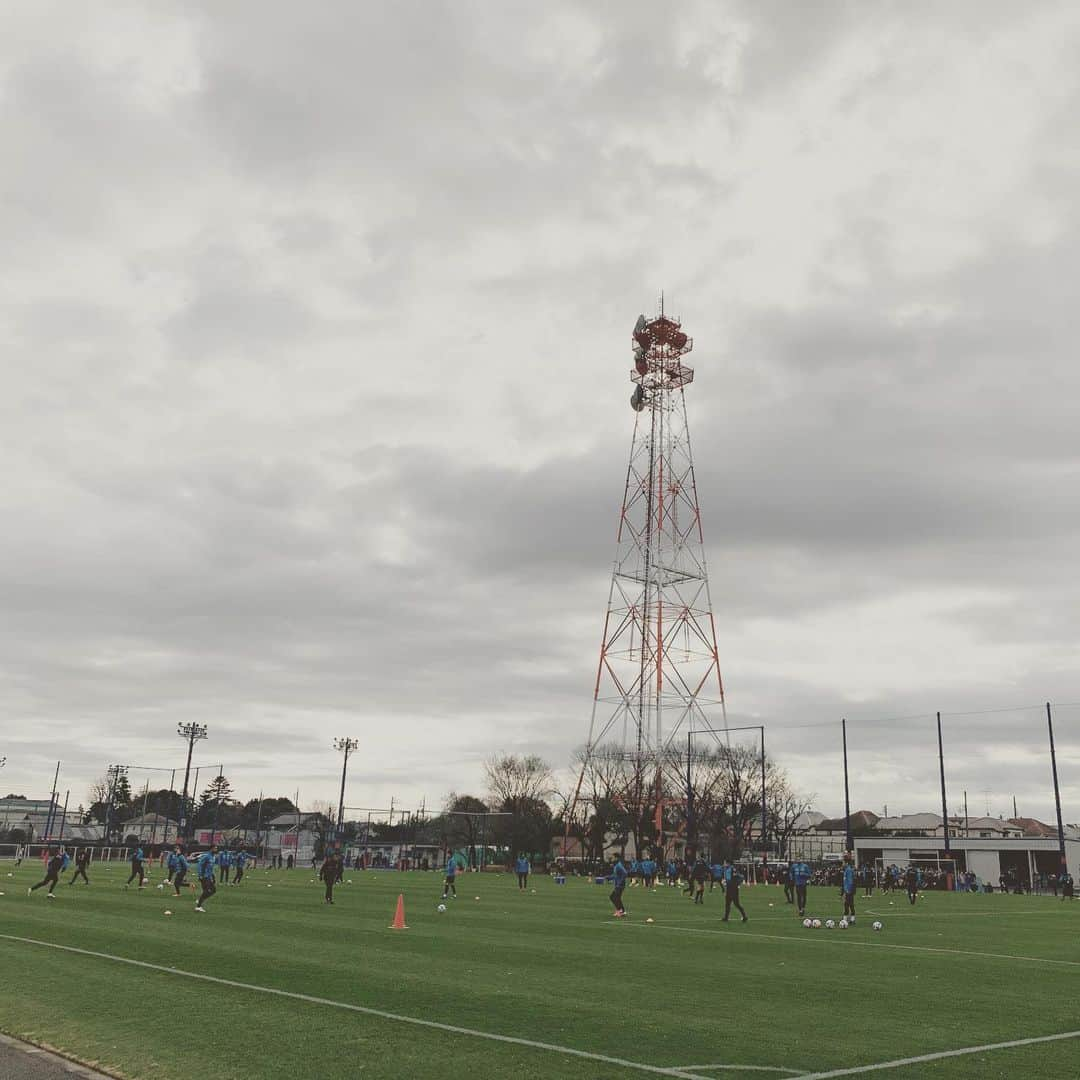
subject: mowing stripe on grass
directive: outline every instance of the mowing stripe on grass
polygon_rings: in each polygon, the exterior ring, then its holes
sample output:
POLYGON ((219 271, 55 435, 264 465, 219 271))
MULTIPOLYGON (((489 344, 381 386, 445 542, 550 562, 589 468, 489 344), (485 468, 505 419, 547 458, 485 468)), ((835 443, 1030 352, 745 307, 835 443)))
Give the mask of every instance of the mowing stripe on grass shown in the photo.
POLYGON ((641 1072, 680 1078, 684 1080, 706 1080, 685 1069, 654 1066, 606 1055, 524 1038, 493 1033, 394 1013, 370 1007, 203 974, 111 954, 8 934, 0 934, 0 940, 48 948, 88 957, 106 960, 143 969, 220 985, 349 1011, 392 1021, 485 1040, 521 1046, 594 1061, 602 1062, 641 1072))
POLYGON ((1071 1039, 1080 1038, 1080 1030, 1056 1034, 1002 1042, 933 1053, 867 1065, 801 1075, 798 1080, 822 1080, 897 1068, 905 1066, 978 1053, 1071 1039))
MULTIPOLYGON (((854 940, 849 936, 842 937, 830 934, 820 934, 811 936, 762 934, 756 933, 669 925, 655 923, 648 926, 649 931, 663 930, 690 933, 727 936, 732 939, 749 938, 798 944, 834 942, 838 945, 893 950, 922 952, 934 954, 955 955, 989 959, 1022 961, 1060 966, 1080 967, 1080 961, 1045 958, 1016 954, 1004 954, 926 946, 904 945, 881 942, 867 942, 854 940)), ((622 919, 622 924, 645 928, 645 924, 628 922, 622 919)))

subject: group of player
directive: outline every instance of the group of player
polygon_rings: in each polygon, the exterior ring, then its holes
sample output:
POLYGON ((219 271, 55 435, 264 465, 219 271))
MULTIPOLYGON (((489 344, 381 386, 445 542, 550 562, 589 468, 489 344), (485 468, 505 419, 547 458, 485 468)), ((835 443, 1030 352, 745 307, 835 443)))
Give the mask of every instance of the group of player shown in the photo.
MULTIPOLYGON (((243 877, 246 864, 252 857, 248 852, 223 850, 216 845, 201 853, 188 856, 181 844, 177 843, 166 858, 167 882, 173 886, 175 896, 179 897, 185 885, 195 894, 196 884, 186 881, 194 863, 197 879, 201 890, 195 902, 195 911, 205 913, 204 903, 216 893, 219 879, 224 884, 239 885, 243 877)), ((71 866, 72 858, 63 847, 52 847, 47 851, 44 878, 27 889, 28 895, 46 886, 48 899, 55 899, 55 890, 61 874, 71 866)), ((128 889, 135 882, 139 890, 147 886, 146 857, 142 846, 135 846, 129 857, 131 872, 122 888, 128 889)), ((81 877, 86 886, 91 885, 87 871, 91 860, 91 848, 83 847, 76 853, 74 861, 75 872, 67 884, 72 887, 81 877)))
MULTIPOLYGON (((676 863, 673 859, 666 864, 666 878, 669 886, 683 885, 683 890, 695 904, 703 904, 706 883, 711 890, 719 883, 723 888, 725 900, 724 914, 721 921, 728 921, 733 907, 740 913, 742 923, 749 920, 740 902, 739 888, 745 879, 738 868, 730 861, 709 865, 702 854, 692 862, 676 863)), ((628 914, 623 903, 623 895, 626 888, 639 885, 645 888, 655 888, 657 877, 657 863, 654 859, 631 860, 629 870, 620 857, 616 857, 607 876, 613 887, 609 897, 614 909, 614 917, 625 918, 628 914)))

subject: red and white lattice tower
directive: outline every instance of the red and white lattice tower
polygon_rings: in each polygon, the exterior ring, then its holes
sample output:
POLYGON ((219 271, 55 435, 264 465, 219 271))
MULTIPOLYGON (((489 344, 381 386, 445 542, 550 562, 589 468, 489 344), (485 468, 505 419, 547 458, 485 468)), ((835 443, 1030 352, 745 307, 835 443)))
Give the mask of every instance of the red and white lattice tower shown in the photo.
POLYGON ((694 371, 682 361, 693 345, 676 318, 664 313, 662 302, 659 315, 650 321, 641 315, 633 332, 632 406, 636 417, 618 533, 618 545, 605 621, 586 754, 602 746, 618 746, 645 767, 683 744, 690 730, 724 731, 727 722, 686 408, 685 388, 693 381, 694 371))

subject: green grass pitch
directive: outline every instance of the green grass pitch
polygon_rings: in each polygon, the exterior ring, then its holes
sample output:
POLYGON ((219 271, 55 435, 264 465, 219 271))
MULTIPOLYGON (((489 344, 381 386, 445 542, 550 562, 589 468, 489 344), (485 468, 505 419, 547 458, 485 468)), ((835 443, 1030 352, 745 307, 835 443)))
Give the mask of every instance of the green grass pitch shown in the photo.
MULTIPOLYGON (((626 890, 629 920, 613 920, 606 888, 571 878, 563 888, 539 876, 522 895, 512 874, 464 875, 445 915, 437 912, 442 880, 436 874, 351 872, 328 908, 310 870, 249 872, 240 888, 222 887, 199 916, 188 894, 175 902, 170 892, 122 890, 126 868, 94 866, 91 887, 59 885, 55 902, 25 894, 41 867, 0 865, 0 1029, 132 1078, 389 1078, 631 1078, 637 1076, 755 1078, 824 1074, 942 1052, 1075 1032, 1080 1028, 1080 904, 1037 897, 926 894, 912 910, 903 894, 859 900, 856 928, 805 930, 776 887, 743 888, 749 923, 721 924, 722 894, 716 890, 697 908, 677 889, 626 890), (398 891, 404 892, 409 930, 389 930, 398 891), (882 933, 871 932, 872 912, 885 924, 882 933), (185 977, 185 971, 246 986, 185 977)), ((1080 1038, 1073 1037, 926 1060, 867 1073, 901 1080, 944 1077, 1080 1077, 1080 1038)), ((811 889, 811 913, 838 919, 842 907, 834 889, 811 889)))

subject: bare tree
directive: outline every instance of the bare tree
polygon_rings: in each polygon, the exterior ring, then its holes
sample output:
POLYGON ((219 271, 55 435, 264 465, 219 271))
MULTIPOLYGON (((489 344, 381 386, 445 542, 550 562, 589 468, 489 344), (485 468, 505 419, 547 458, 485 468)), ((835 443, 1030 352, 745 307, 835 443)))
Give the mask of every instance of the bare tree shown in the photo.
POLYGON ((783 769, 770 763, 767 776, 768 780, 766 798, 767 818, 770 832, 776 837, 778 857, 786 857, 788 845, 794 832, 797 821, 811 807, 814 796, 807 796, 795 791, 791 786, 788 776, 783 769))

